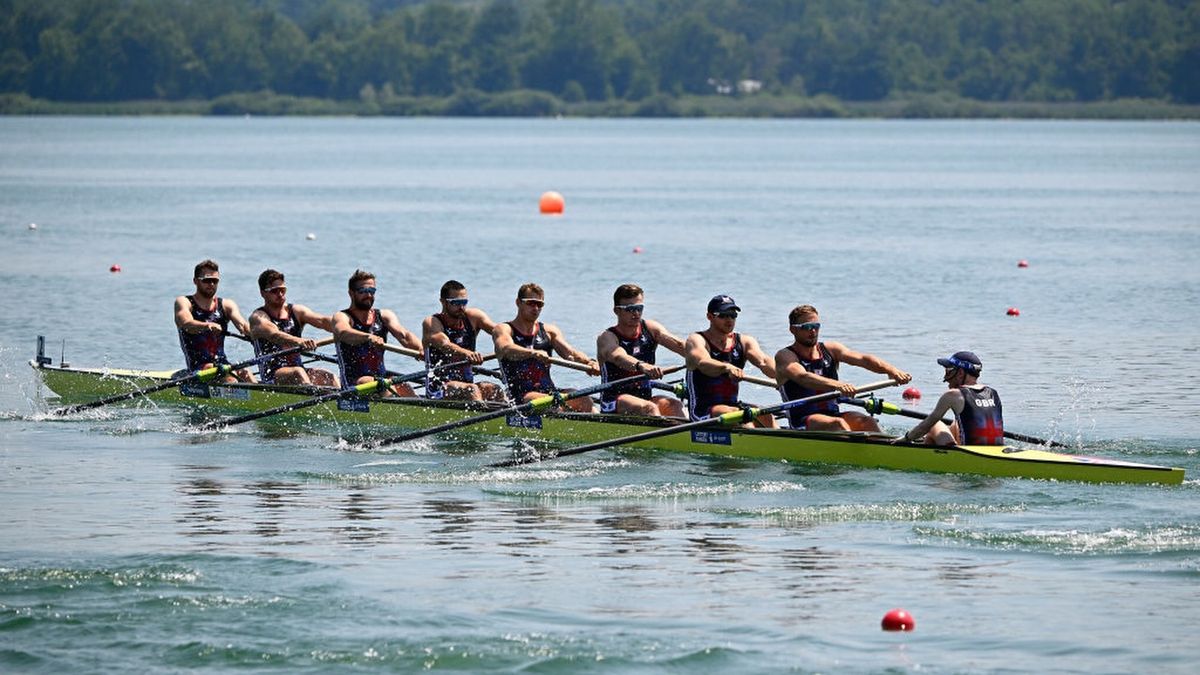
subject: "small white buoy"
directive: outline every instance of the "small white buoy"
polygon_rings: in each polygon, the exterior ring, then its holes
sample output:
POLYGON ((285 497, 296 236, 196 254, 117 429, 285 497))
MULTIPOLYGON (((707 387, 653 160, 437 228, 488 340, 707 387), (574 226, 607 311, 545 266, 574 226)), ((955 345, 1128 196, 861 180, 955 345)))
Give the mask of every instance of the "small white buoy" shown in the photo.
POLYGON ((315 233, 309 233, 306 235, 306 239, 311 241, 316 239, 316 237, 315 233))
POLYGON ((35 223, 29 223, 28 225, 28 229, 31 230, 37 230, 39 226, 35 223))

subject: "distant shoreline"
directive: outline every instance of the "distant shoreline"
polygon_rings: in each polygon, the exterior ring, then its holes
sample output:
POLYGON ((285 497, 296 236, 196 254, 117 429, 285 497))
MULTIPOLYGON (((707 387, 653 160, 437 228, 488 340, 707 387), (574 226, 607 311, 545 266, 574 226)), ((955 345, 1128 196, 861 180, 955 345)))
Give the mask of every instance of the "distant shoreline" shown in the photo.
POLYGON ((1200 105, 1175 104, 1157 100, 1130 99, 1090 102, 1006 102, 980 101, 936 94, 868 102, 844 101, 828 96, 805 97, 758 94, 751 96, 656 96, 640 101, 601 101, 567 102, 544 92, 523 90, 493 94, 471 91, 448 97, 397 97, 369 100, 339 100, 296 97, 264 92, 228 95, 209 100, 162 101, 68 102, 34 99, 22 94, 0 94, 0 115, 17 116, 67 115, 92 116, 343 116, 376 117, 438 116, 459 117, 696 118, 848 119, 857 118, 894 119, 1048 119, 1111 120, 1200 120, 1200 105))

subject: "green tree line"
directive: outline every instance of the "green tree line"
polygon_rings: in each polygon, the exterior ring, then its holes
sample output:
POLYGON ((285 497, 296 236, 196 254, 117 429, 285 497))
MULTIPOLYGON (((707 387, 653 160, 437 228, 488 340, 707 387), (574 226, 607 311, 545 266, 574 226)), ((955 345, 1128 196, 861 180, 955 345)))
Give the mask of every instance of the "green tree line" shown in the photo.
POLYGON ((255 92, 327 99, 384 101, 396 97, 456 97, 470 114, 472 102, 502 94, 543 95, 569 102, 650 101, 686 96, 827 95, 845 101, 879 101, 899 96, 941 94, 983 101, 1086 102, 1133 98, 1200 104, 1200 3, 1187 0, 505 0, 410 2, 397 0, 0 0, 0 92, 54 101, 181 101, 255 92))

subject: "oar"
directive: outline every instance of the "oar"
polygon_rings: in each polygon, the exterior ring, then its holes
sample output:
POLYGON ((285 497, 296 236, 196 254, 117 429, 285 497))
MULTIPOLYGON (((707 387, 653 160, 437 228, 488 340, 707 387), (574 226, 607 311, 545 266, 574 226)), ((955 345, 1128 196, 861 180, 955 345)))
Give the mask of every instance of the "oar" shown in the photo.
MULTIPOLYGON (((224 375, 278 356, 283 356, 305 350, 301 345, 256 357, 233 365, 221 364, 205 369, 194 371, 182 376, 148 387, 84 403, 72 405, 54 410, 53 414, 61 416, 114 403, 122 402, 177 386, 181 384, 197 380, 208 381, 219 375, 224 375)), ((332 337, 317 343, 318 347, 333 343, 332 337)))
MULTIPOLYGON (((418 430, 372 443, 370 447, 380 447, 399 443, 484 422, 515 413, 525 414, 529 412, 538 413, 567 401, 592 395, 611 387, 636 381, 645 378, 646 374, 642 374, 601 383, 593 386, 566 392, 558 392, 536 398, 522 404, 503 408, 472 417, 453 421, 422 430, 418 430)), ((679 366, 672 369, 677 370, 684 366, 679 366)))
MULTIPOLYGON (((843 398, 838 401, 862 407, 872 414, 894 414, 921 420, 927 419, 928 415, 917 411, 909 410, 883 400, 872 397, 867 399, 849 398, 843 398)), ((1005 430, 1003 433, 1004 437, 1024 442, 1052 447, 1068 449, 1073 447, 1056 441, 1043 439, 1005 430)), ((943 423, 949 425, 953 421, 948 419, 941 419, 943 423)))
MULTIPOLYGON (((426 374, 425 369, 407 374, 373 380, 355 386, 266 410, 220 420, 212 420, 201 425, 201 430, 210 430, 239 424, 321 404, 355 395, 361 395, 371 393, 382 387, 387 387, 423 378, 426 374)), ((469 365, 468 360, 440 365, 433 370, 469 365)))
MULTIPOLYGON (((675 434, 702 427, 725 426, 732 426, 751 421, 763 414, 770 414, 806 404, 838 397, 842 394, 836 390, 761 408, 752 407, 733 411, 712 418, 704 419, 615 439, 608 440, 568 449, 557 453, 554 457, 561 457, 638 442, 675 434)), ((897 381, 889 379, 856 388, 855 393, 862 393, 896 385, 897 381)), ((488 466, 495 467, 510 467, 540 461, 541 457, 529 459, 513 459, 495 463, 488 466)))

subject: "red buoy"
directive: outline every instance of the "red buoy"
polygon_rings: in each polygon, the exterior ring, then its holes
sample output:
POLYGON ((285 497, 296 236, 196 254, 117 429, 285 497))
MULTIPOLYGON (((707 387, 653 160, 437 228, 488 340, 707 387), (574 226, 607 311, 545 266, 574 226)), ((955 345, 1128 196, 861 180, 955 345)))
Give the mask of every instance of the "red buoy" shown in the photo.
POLYGON ((1015 307, 1009 307, 1006 312, 1008 316, 1020 316, 1020 310, 1015 307))
POLYGON ((902 392, 902 397, 907 400, 911 400, 920 399, 922 395, 918 388, 913 387, 909 387, 902 392))
POLYGON ((113 264, 110 268, 110 272, 115 273, 119 273, 122 269, 120 265, 118 264, 113 264))
POLYGON ((1022 259, 1018 261, 1017 266, 1020 268, 1025 268, 1029 267, 1029 264, 1027 260, 1022 259))
POLYGON ((883 630, 888 631, 911 631, 915 629, 915 619, 904 609, 897 608, 889 611, 884 615, 881 624, 883 630))
POLYGON ((539 203, 540 213, 548 215, 561 215, 564 210, 564 198, 560 193, 553 191, 547 191, 541 197, 539 203))
POLYGON ((643 251, 642 247, 638 246, 636 246, 632 249, 632 253, 637 254, 639 254, 643 252, 643 251))

